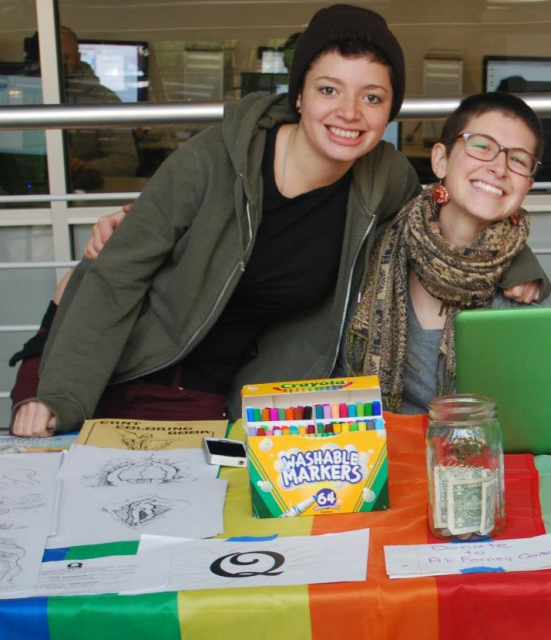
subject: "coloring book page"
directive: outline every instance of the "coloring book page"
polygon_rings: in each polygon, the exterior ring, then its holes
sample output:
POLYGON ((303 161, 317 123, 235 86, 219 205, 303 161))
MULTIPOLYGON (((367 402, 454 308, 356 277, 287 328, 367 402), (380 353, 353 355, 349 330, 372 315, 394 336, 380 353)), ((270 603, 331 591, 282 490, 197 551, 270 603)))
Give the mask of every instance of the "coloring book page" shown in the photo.
POLYGON ((155 486, 201 482, 205 480, 215 480, 219 467, 207 464, 203 451, 199 449, 176 449, 159 452, 153 451, 134 451, 79 445, 75 445, 70 450, 61 472, 61 478, 86 487, 155 486))
POLYGON ((193 538, 211 537, 223 532, 223 510, 227 485, 226 480, 202 480, 198 482, 138 485, 124 484, 115 486, 85 487, 66 479, 62 484, 60 507, 56 534, 48 539, 48 548, 96 544, 117 541, 138 540, 143 533, 162 535, 180 535, 193 538))
POLYGON ((61 453, 22 453, 13 455, 5 454, 0 457, 0 595, 11 592, 34 587, 38 576, 46 540, 52 526, 56 489, 56 479, 61 461, 61 453))

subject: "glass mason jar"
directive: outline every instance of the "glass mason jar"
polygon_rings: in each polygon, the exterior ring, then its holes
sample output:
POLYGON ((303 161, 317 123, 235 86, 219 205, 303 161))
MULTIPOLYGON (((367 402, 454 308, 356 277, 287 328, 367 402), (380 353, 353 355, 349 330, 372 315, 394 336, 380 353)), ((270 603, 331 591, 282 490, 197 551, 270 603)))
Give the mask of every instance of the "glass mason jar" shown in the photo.
POLYGON ((459 394, 436 397, 429 404, 429 426, 426 438, 429 504, 429 524, 434 535, 445 540, 473 540, 496 536, 505 527, 503 452, 501 431, 497 418, 495 398, 479 395, 459 394))

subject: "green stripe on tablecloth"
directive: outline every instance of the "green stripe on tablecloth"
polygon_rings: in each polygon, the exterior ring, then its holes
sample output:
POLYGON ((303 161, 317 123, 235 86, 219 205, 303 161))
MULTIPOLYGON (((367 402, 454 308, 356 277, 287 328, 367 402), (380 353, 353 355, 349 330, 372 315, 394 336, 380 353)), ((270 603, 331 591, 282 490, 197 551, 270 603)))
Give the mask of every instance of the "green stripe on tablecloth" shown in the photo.
POLYGON ((551 455, 540 455, 535 457, 535 464, 539 474, 539 483, 540 501, 542 513, 542 517, 547 534, 551 532, 551 455))
POLYGON ((141 638, 160 640, 180 640, 180 634, 177 610, 177 594, 173 592, 129 596, 106 595, 90 596, 57 597, 48 599, 48 620, 51 640, 125 640, 137 640, 141 638))
MULTIPOLYGON (((47 605, 50 636, 50 640, 95 640, 136 640, 140 638, 155 638, 155 640, 180 640, 177 605, 177 594, 173 592, 125 596, 110 595, 60 597, 50 598, 47 605)), ((139 543, 135 541, 73 547, 67 552, 66 559, 85 559, 113 555, 132 555, 136 553, 139 543)))

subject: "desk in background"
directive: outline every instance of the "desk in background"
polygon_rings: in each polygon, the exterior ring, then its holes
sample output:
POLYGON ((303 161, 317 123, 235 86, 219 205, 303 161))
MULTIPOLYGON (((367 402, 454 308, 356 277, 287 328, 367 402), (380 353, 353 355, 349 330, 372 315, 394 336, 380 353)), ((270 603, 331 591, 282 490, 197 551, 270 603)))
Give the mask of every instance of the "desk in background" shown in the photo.
MULTIPOLYGON (((82 596, 0 601, 0 639, 5 640, 203 640, 435 640, 537 640, 551 637, 551 572, 498 573, 391 580, 387 579, 382 544, 422 544, 433 540, 427 528, 423 417, 387 415, 391 511, 343 515, 256 520, 252 518, 246 470, 225 468, 223 474, 230 482, 226 503, 224 537, 247 535, 311 535, 368 527, 372 528, 367 582, 294 587, 220 590, 153 594, 127 597, 109 596, 82 596)), ((551 460, 550 456, 508 455, 506 461, 507 526, 501 538, 529 537, 545 533, 544 522, 551 523, 551 460)), ((108 553, 135 553, 136 542, 79 548, 52 554, 51 559, 92 557, 108 553)))

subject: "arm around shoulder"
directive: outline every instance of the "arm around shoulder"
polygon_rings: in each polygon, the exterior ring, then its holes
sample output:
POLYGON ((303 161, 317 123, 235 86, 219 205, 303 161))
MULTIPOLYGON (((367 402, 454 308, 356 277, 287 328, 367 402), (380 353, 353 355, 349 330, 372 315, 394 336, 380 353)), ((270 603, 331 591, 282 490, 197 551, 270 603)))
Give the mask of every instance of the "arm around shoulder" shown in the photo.
POLYGON ((551 285, 549 279, 540 263, 529 247, 525 246, 523 250, 514 258, 509 268, 503 275, 499 285, 500 289, 508 289, 527 282, 537 280, 541 281, 538 301, 540 302, 551 294, 551 285))

